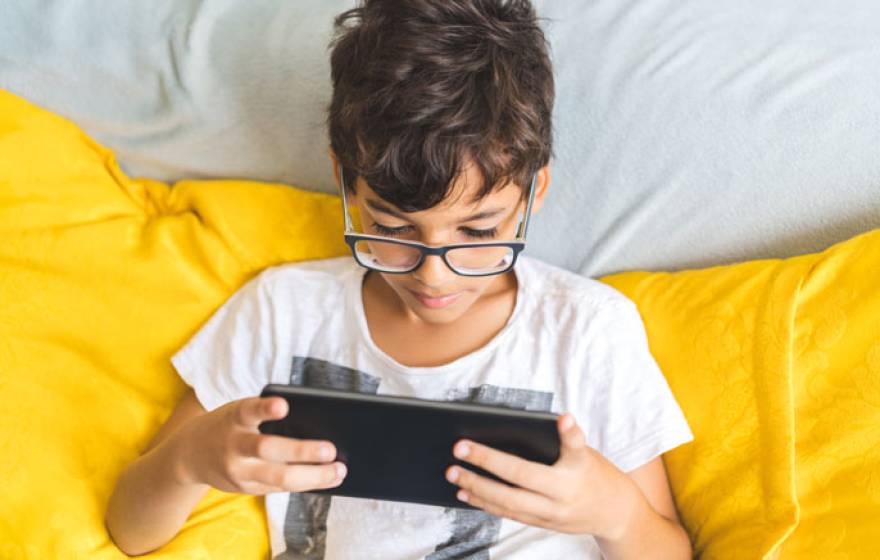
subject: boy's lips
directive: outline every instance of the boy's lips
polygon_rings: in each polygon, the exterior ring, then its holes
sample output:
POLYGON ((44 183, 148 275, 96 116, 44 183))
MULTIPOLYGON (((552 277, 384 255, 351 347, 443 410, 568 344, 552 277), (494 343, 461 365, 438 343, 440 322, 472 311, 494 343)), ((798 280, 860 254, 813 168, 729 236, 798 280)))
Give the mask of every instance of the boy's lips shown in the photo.
POLYGON ((424 306, 431 309, 437 309, 449 306, 456 301, 461 294, 461 292, 443 295, 430 295, 412 290, 408 291, 424 306))

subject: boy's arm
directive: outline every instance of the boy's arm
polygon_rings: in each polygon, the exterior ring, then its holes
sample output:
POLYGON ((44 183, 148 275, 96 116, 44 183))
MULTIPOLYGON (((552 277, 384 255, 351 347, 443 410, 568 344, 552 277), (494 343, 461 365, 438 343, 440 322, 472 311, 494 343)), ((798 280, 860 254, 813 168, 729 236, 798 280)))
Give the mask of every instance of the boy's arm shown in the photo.
POLYGON ((284 418, 288 413, 287 401, 277 397, 266 398, 254 397, 232 401, 210 412, 205 411, 190 390, 181 400, 172 415, 143 455, 130 465, 120 478, 108 506, 105 522, 111 537, 120 549, 130 555, 138 555, 155 550, 169 541, 177 534, 196 505, 211 486, 224 491, 261 495, 273 492, 304 492, 338 486, 347 474, 343 464, 335 461, 336 449, 329 441, 304 440, 261 434, 258 428, 263 421, 284 418))
POLYGON ((168 438, 188 421, 206 412, 196 398, 192 389, 188 389, 169 418, 139 458, 127 468, 120 478, 108 506, 105 522, 112 539, 121 550, 130 555, 138 555, 154 550, 169 541, 180 529, 196 505, 204 496, 210 486, 183 482, 180 470, 180 456, 179 441, 168 438))
POLYGON ((634 481, 653 509, 667 519, 680 523, 679 517, 669 484, 666 469, 661 457, 657 457, 646 464, 630 472, 626 473, 628 477, 634 481))
POLYGON ((630 494, 630 514, 627 522, 621 526, 621 532, 617 538, 596 538, 604 555, 607 559, 628 558, 692 558, 692 550, 689 537, 680 523, 670 489, 666 472, 662 459, 659 457, 627 474, 634 483, 635 491, 630 494), (658 549, 658 543, 666 543, 662 548, 658 549))

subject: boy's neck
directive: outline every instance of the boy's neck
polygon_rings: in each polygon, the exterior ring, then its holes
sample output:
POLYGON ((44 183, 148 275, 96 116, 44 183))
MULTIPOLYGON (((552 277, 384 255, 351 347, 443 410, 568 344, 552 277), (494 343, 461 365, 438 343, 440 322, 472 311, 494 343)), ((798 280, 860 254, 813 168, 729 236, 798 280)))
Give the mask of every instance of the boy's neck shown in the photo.
POLYGON ((408 307, 378 273, 368 272, 364 280, 362 291, 363 306, 371 338, 378 347, 399 363, 412 367, 432 367, 446 364, 478 350, 490 342, 506 325, 515 307, 517 294, 518 280, 512 270, 500 276, 460 317, 448 323, 431 323, 423 320, 408 307))

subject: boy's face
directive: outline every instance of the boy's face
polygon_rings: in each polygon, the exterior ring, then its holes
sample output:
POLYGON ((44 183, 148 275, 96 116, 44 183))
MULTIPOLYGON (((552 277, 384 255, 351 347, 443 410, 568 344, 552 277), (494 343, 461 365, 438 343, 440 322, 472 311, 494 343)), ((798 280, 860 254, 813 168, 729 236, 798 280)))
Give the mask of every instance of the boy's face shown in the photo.
MULTIPOLYGON (((464 243, 513 240, 526 204, 520 188, 513 184, 504 186, 475 202, 474 197, 480 184, 479 171, 470 165, 457 179, 448 197, 436 206, 422 211, 407 213, 378 197, 362 178, 357 179, 356 194, 348 196, 349 206, 357 207, 364 232, 398 239, 418 241, 431 246, 437 246, 464 243)), ((451 323, 462 317, 483 295, 495 293, 505 284, 504 274, 484 277, 464 277, 453 272, 439 256, 426 256, 420 268, 408 274, 392 274, 378 273, 397 295, 411 317, 432 324, 451 323)), ((549 171, 545 166, 536 179, 533 213, 540 208, 549 182, 549 171)))

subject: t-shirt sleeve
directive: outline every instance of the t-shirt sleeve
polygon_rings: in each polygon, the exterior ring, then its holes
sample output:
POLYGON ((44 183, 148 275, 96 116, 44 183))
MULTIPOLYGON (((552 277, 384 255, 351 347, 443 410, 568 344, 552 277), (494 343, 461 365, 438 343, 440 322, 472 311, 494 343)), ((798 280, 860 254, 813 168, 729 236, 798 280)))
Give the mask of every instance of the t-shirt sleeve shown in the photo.
POLYGON ((259 275, 246 284, 219 308, 215 313, 171 360, 182 379, 193 388, 196 396, 204 408, 209 411, 231 401, 258 395, 271 377, 274 344, 272 324, 273 320, 273 307, 263 274, 259 275))
POLYGON ((610 303, 597 317, 596 333, 602 342, 591 349, 591 359, 595 360, 599 377, 588 404, 587 418, 601 420, 584 427, 588 443, 624 472, 632 471, 671 449, 693 440, 693 436, 682 411, 658 365, 650 352, 645 329, 637 308, 630 300, 623 299, 610 303))

